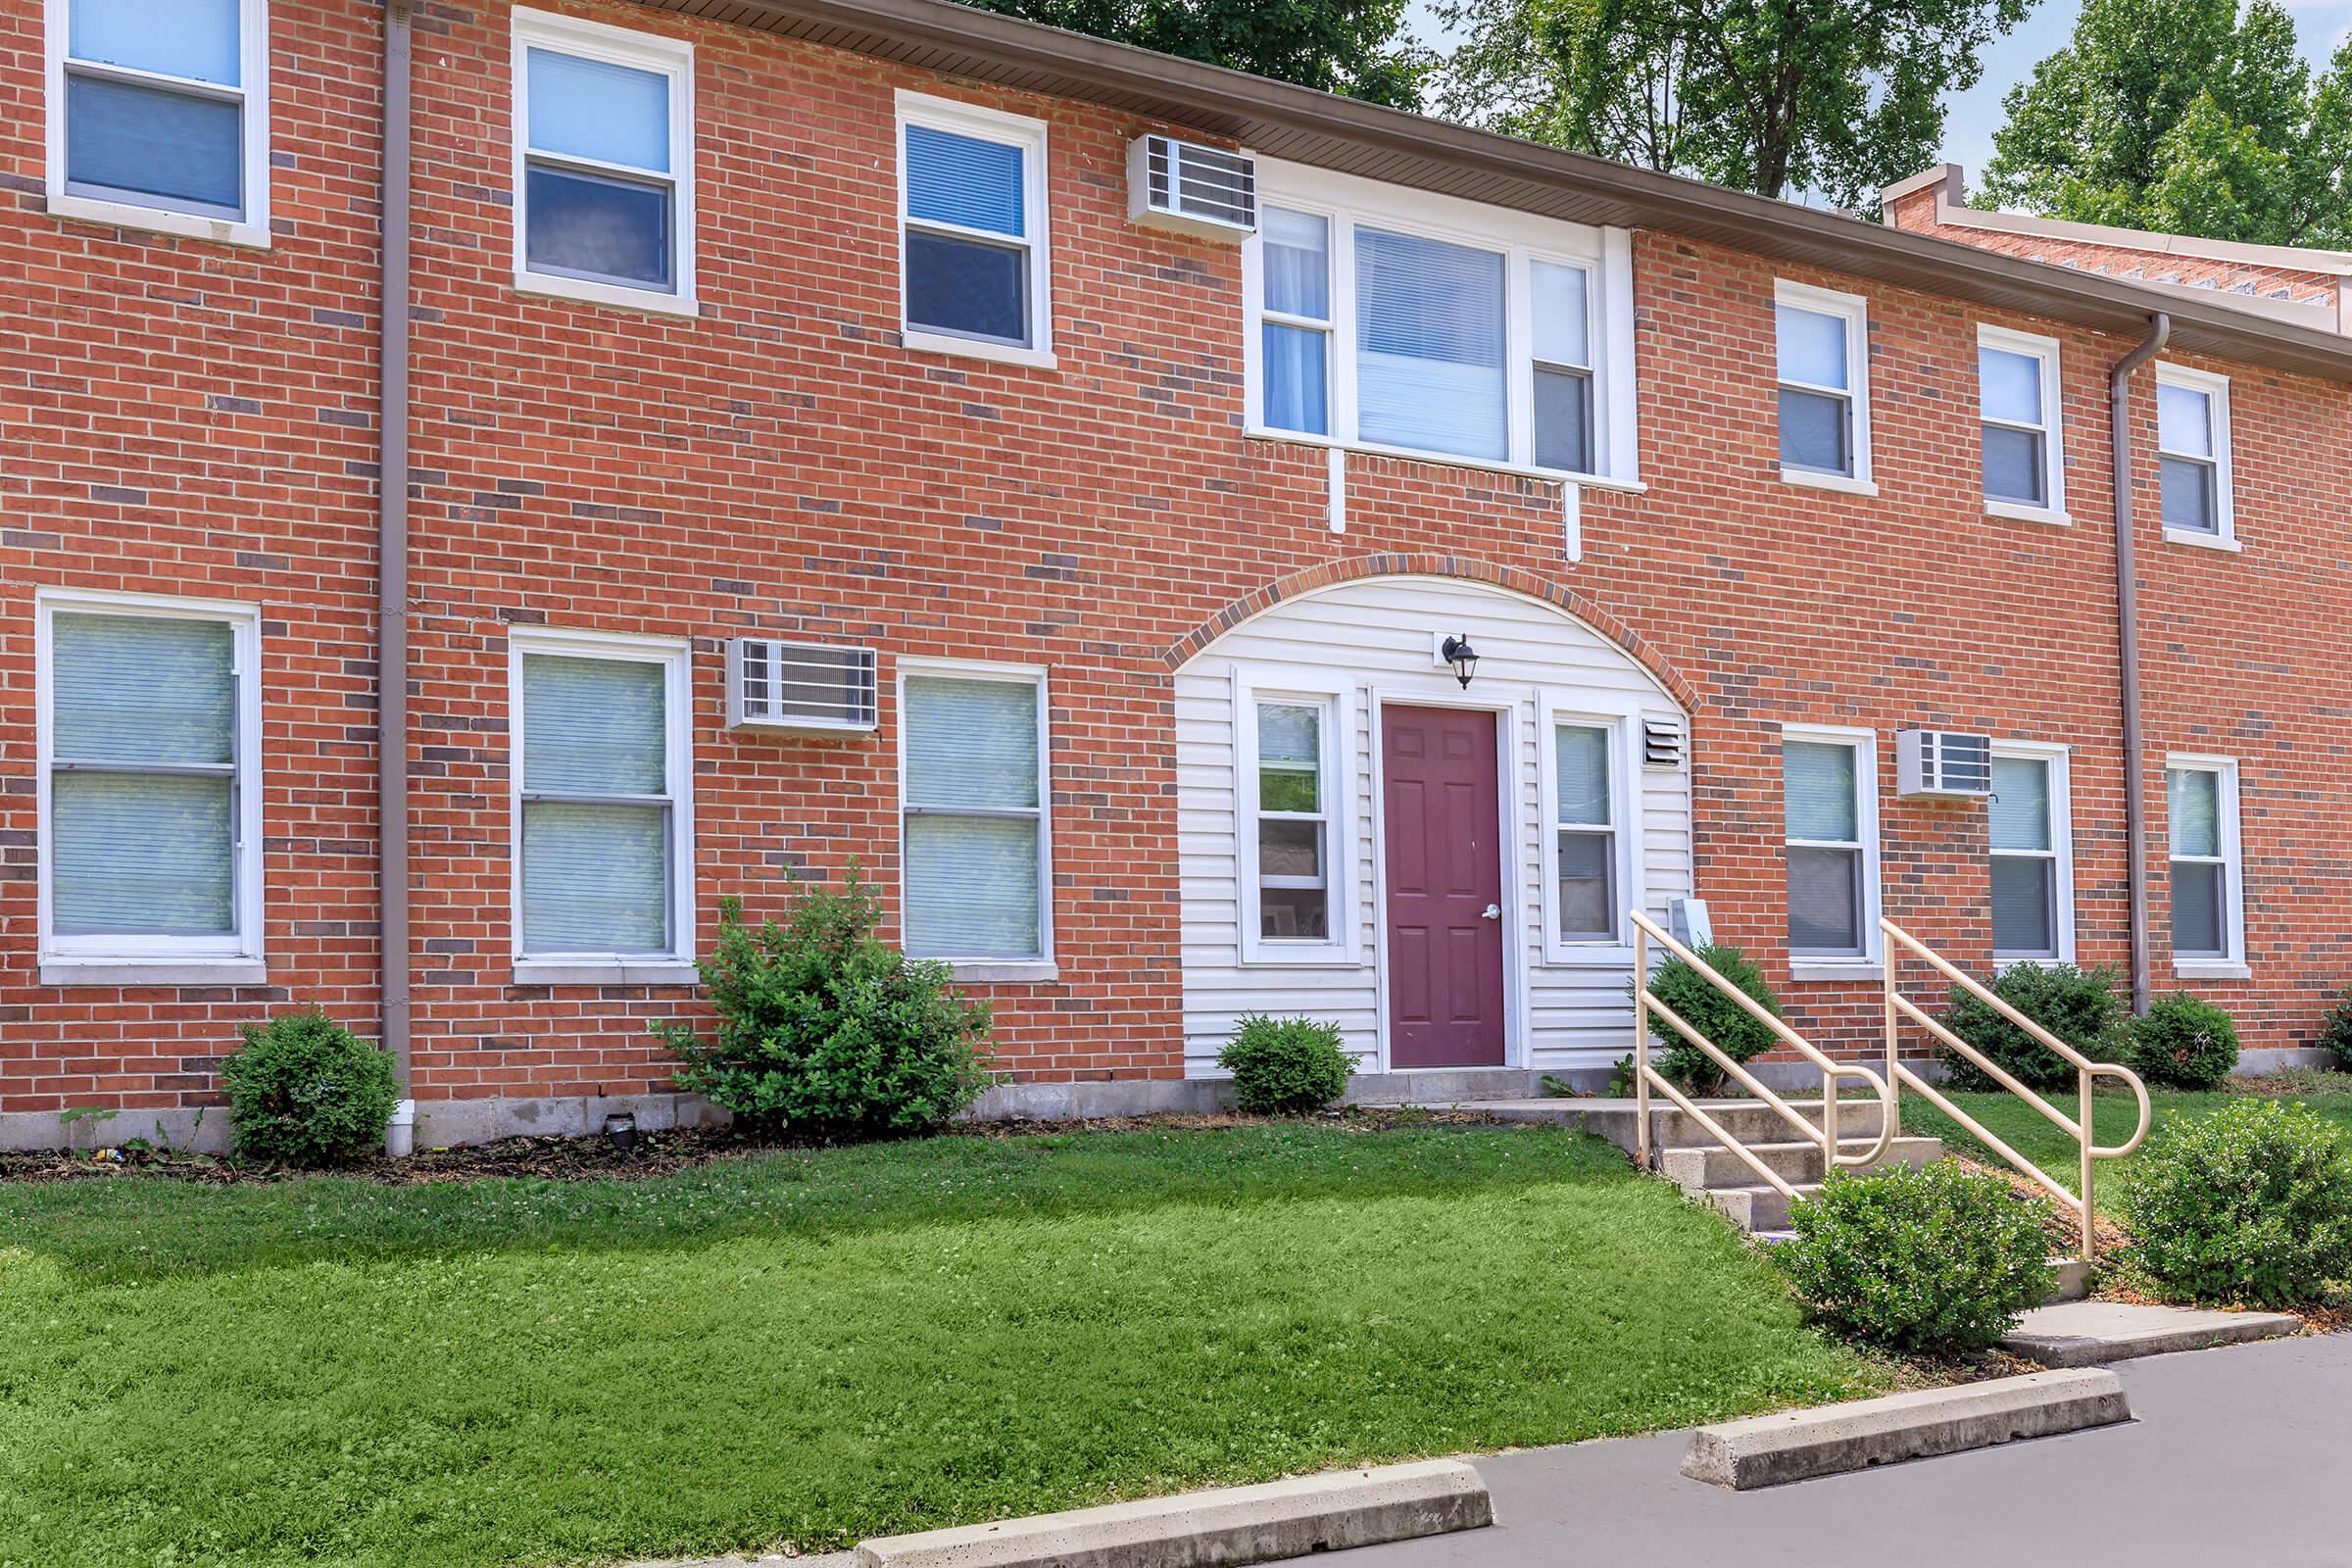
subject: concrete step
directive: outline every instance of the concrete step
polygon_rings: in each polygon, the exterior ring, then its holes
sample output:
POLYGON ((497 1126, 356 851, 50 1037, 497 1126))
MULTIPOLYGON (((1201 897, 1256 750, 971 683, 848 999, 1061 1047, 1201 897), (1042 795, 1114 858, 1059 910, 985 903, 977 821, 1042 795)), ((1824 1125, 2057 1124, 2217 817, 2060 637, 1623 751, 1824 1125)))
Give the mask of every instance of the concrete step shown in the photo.
MULTIPOLYGON (((1660 1173, 1690 1192, 1754 1185, 1757 1179, 1752 1169, 1728 1149, 1718 1146, 1710 1148, 1663 1149, 1657 1152, 1656 1163, 1660 1173)), ((1818 1146, 1800 1142, 1749 1144, 1744 1147, 1778 1176, 1791 1183, 1817 1183, 1822 1179, 1824 1162, 1818 1146)), ((1938 1138, 1895 1138, 1879 1160, 1868 1166, 1840 1166, 1854 1172, 1901 1166, 1920 1167, 1934 1162, 1943 1152, 1938 1138)), ((1866 1153, 1877 1140, 1873 1137, 1840 1140, 1840 1148, 1851 1157, 1866 1153)))
MULTIPOLYGON (((1709 1189, 1696 1195, 1725 1214, 1740 1229, 1750 1234, 1788 1231, 1791 1199, 1771 1186, 1757 1186, 1709 1189)), ((1800 1200, 1819 1192, 1818 1183, 1795 1186, 1796 1197, 1800 1200)))
MULTIPOLYGON (((1459 1106, 1503 1120, 1541 1122, 1575 1127, 1604 1139, 1631 1152, 1637 1147, 1638 1109, 1633 1099, 1547 1099, 1473 1101, 1459 1106)), ((1798 1136, 1794 1127, 1775 1109, 1754 1099, 1696 1102, 1732 1138, 1752 1145, 1794 1141, 1798 1136)), ((1679 1107, 1652 1100, 1652 1146, 1657 1150, 1717 1146, 1716 1136, 1679 1107)), ((1838 1131, 1841 1143, 1847 1138, 1874 1139, 1881 1127, 1881 1107, 1875 1100, 1840 1101, 1838 1131)), ((1787 1102, 1792 1110, 1815 1126, 1821 1121, 1822 1102, 1815 1098, 1787 1102)))

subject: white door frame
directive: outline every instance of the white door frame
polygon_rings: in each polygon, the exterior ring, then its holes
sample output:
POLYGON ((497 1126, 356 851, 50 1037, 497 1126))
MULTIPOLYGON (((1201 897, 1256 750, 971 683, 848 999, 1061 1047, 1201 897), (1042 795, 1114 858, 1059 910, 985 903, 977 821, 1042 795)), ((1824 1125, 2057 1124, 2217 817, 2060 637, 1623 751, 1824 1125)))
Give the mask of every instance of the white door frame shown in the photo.
POLYGON ((1497 779, 1496 822, 1501 839, 1499 899, 1502 906, 1504 1067, 1524 1066, 1531 1055, 1525 1030, 1530 1004, 1526 956, 1524 837, 1517 760, 1520 754, 1522 713, 1531 698, 1524 690, 1505 696, 1482 696, 1457 686, 1449 675, 1422 681, 1367 685, 1367 707, 1370 716, 1369 755, 1374 919, 1372 936, 1376 985, 1376 1026, 1378 1072, 1451 1070, 1394 1067, 1391 1026, 1385 791, 1385 717, 1388 707, 1485 710, 1496 714, 1497 779))

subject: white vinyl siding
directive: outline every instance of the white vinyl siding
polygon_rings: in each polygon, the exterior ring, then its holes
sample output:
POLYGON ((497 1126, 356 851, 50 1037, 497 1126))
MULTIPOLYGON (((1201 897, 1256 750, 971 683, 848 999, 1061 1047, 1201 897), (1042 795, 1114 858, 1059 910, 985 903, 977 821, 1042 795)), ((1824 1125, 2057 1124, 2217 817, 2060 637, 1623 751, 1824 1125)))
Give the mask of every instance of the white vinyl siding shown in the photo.
POLYGON ((48 206, 62 215, 252 246, 269 245, 269 9, 263 0, 48 0, 48 206))
POLYGON ((903 939, 909 956, 973 965, 1041 964, 1050 959, 1050 858, 1047 715, 1043 672, 973 666, 903 665, 900 700, 903 820, 903 939))
POLYGON ((1637 484, 1630 238, 1618 230, 1599 230, 1261 159, 1261 230, 1244 245, 1250 428, 1258 435, 1315 439, 1346 447, 1597 483, 1637 484))
POLYGON ((1991 515, 2043 522, 2066 522, 2059 344, 2055 339, 1980 324, 1978 364, 1981 471, 1986 510, 1991 515))
POLYGON ((1995 961, 2073 961, 2075 956, 2069 757, 2064 748, 1996 741, 1992 749, 1992 797, 1987 807, 1992 951, 1995 961))
POLYGON ((1790 725, 1783 729, 1783 767, 1788 948, 1799 979, 1808 967, 1860 968, 1877 955, 1879 906, 1875 738, 1868 732, 1790 725))
POLYGON ((1047 134, 1044 122, 902 90, 897 99, 903 342, 909 347, 965 354, 1035 366, 1052 366, 1047 134))
POLYGON ((616 982, 630 966, 681 965, 690 958, 693 939, 690 761, 685 647, 672 641, 533 631, 513 636, 511 658, 515 956, 518 984, 534 964, 573 969, 609 965, 616 982))
POLYGON ((2229 407, 2229 383, 2226 377, 2161 362, 2156 368, 2159 503, 2166 538, 2178 542, 2235 549, 2229 407))
POLYGON ((513 13, 515 267, 516 285, 531 292, 669 314, 694 315, 693 57, 690 45, 655 34, 520 9, 513 13))
POLYGON ((1784 480, 1872 494, 1868 366, 1868 304, 1862 297, 1779 280, 1775 294, 1775 351, 1778 391, 1779 460, 1784 480))
POLYGON ((2183 977, 2229 977, 2245 966, 2242 865, 2237 763, 2230 759, 2174 757, 2168 760, 2169 870, 2172 935, 2176 971, 2183 977))
POLYGON ((1632 953, 1623 942, 1547 943, 1557 827, 1546 794, 1557 760, 1547 721, 1614 724, 1621 746, 1617 822, 1620 900, 1663 919, 1668 900, 1692 891, 1688 768, 1642 768, 1621 750, 1644 715, 1681 722, 1679 708, 1615 644, 1545 606, 1508 593, 1444 578, 1369 578, 1293 599, 1228 632, 1176 675, 1178 795, 1187 1074, 1206 1077, 1240 1014, 1256 1010, 1332 1019, 1368 1071, 1382 1063, 1380 853, 1373 793, 1379 701, 1508 703, 1495 716, 1508 749, 1503 882, 1510 1063, 1548 1069, 1605 1065, 1626 1052, 1632 953), (1329 798, 1337 814, 1331 866, 1340 942, 1294 953, 1257 941, 1250 921, 1250 704, 1327 694, 1335 701, 1329 798), (1432 629, 1468 634, 1486 660, 1467 694, 1433 661, 1432 629))
POLYGON ((70 981, 76 966, 192 965, 187 981, 201 983, 206 965, 258 962, 262 952, 259 748, 259 614, 249 608, 185 601, 59 593, 41 596, 37 654, 40 851, 40 929, 43 969, 70 981))

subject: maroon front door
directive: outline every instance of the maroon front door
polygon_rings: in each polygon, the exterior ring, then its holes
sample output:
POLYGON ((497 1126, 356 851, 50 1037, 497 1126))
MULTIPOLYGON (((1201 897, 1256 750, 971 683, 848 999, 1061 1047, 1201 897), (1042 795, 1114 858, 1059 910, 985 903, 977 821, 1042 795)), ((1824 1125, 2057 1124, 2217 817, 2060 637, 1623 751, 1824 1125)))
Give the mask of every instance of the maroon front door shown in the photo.
POLYGON ((1503 962, 1496 719, 1494 712, 1393 706, 1382 710, 1391 1065, 1396 1067, 1501 1065, 1504 1059, 1503 962))

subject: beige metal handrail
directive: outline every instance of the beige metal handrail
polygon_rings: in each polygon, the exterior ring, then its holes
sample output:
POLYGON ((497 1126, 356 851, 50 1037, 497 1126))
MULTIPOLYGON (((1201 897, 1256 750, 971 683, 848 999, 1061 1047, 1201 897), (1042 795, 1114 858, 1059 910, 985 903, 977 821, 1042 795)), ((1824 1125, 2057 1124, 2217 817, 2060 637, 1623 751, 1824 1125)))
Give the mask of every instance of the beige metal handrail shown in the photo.
POLYGON ((1885 1028, 1890 1126, 1898 1120, 1900 1088, 1907 1084, 1994 1152, 2077 1212, 2085 1261, 2094 1255, 2093 1207, 2094 1160, 2127 1156, 2137 1149, 2150 1129, 2151 1107, 2145 1085, 2136 1073, 2119 1064, 2094 1062, 1890 921, 1880 919, 1884 939, 1885 1028), (1960 1109, 1946 1096, 1898 1060, 1899 1019, 1906 1016, 2074 1138, 2079 1146, 2080 1193, 2073 1193, 1960 1109), (1900 992, 1897 982, 1900 950, 1922 960, 2077 1068, 2079 1119, 2070 1118, 1900 992), (2132 1088, 2138 1104, 2138 1125, 2128 1143, 2110 1148, 2093 1143, 2092 1081, 2101 1076, 2120 1078, 2132 1088))
POLYGON ((1865 1066, 1836 1062, 1639 909, 1628 911, 1635 927, 1637 1161, 1646 1170, 1651 1164, 1650 1091, 1654 1088, 1693 1119, 1769 1186, 1791 1200, 1799 1196, 1791 1186, 1652 1066, 1649 1057, 1650 1016, 1658 1016, 1824 1152, 1824 1173, 1841 1166, 1866 1166, 1880 1159, 1894 1136, 1894 1113, 1890 1086, 1865 1066), (1649 991, 1649 944, 1654 939, 1823 1073, 1822 1119, 1818 1127, 1649 991), (1839 1078, 1859 1078, 1875 1089, 1881 1107, 1879 1140, 1860 1155, 1841 1154, 1838 1129, 1839 1078))

